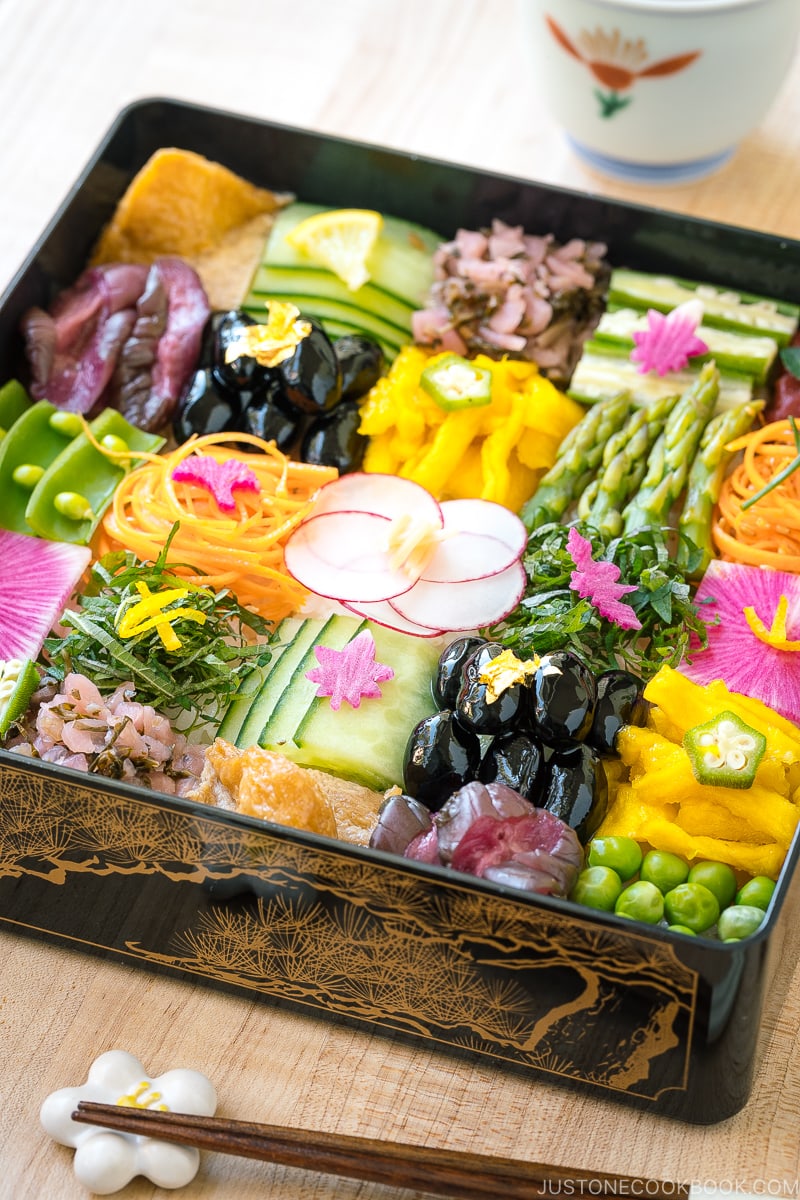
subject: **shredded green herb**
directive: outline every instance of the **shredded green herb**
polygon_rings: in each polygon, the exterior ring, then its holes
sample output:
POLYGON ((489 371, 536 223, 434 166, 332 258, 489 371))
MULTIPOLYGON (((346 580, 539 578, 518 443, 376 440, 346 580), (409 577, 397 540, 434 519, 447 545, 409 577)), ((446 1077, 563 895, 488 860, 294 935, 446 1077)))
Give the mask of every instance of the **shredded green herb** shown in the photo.
POLYGON ((800 466, 800 434, 794 416, 788 418, 797 453, 796 457, 762 488, 741 504, 742 511, 746 510, 762 499, 783 482, 800 466))
POLYGON ((60 623, 69 631, 62 637, 49 637, 44 644, 48 674, 60 681, 70 672, 85 674, 105 695, 125 683, 133 683, 136 700, 168 714, 180 709, 191 715, 190 723, 180 722, 183 730, 220 718, 245 674, 268 663, 271 655, 268 643, 271 628, 260 616, 242 607, 226 588, 216 592, 188 582, 166 566, 168 552, 177 524, 155 562, 141 562, 130 551, 106 554, 93 565, 90 583, 79 599, 79 608, 66 610, 60 623), (136 584, 145 584, 153 594, 168 588, 189 588, 186 600, 174 600, 163 607, 164 616, 188 603, 205 616, 204 623, 176 618, 174 626, 181 645, 168 651, 155 627, 125 638, 118 634, 121 618, 142 598, 136 584))
POLYGON ((602 617, 589 599, 583 599, 570 588, 570 577, 576 565, 566 546, 570 526, 556 523, 545 524, 531 534, 523 561, 528 579, 527 591, 518 608, 503 621, 484 631, 486 635, 519 653, 539 654, 568 649, 576 653, 595 671, 624 667, 647 681, 662 665, 677 666, 689 653, 690 645, 697 649, 707 646, 707 623, 693 599, 689 580, 700 564, 702 552, 682 534, 669 533, 678 540, 681 552, 680 567, 663 531, 656 528, 643 529, 631 535, 607 538, 586 522, 574 522, 579 532, 592 541, 594 558, 614 563, 620 568, 619 583, 635 585, 635 589, 624 597, 641 623, 641 630, 626 630, 602 617))

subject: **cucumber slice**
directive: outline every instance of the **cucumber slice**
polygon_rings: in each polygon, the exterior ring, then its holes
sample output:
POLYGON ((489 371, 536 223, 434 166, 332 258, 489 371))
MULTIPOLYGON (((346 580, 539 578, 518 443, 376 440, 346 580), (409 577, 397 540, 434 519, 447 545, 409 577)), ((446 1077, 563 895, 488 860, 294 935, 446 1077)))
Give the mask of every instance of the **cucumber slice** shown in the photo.
MULTIPOLYGON (((692 361, 699 364, 713 358, 721 371, 750 376, 758 383, 765 382, 777 359, 778 345, 772 336, 744 335, 734 331, 701 324, 695 334, 709 347, 708 353, 694 357, 692 361)), ((628 355, 635 346, 633 334, 647 330, 647 316, 636 309, 625 308, 604 313, 585 348, 595 352, 628 355)))
POLYGON ((306 296, 302 297, 274 292, 267 296, 248 297, 246 311, 260 321, 266 318, 265 301, 272 300, 294 303, 308 316, 317 318, 324 324, 327 319, 344 320, 356 325, 361 330, 369 336, 380 338, 398 347, 409 340, 410 332, 385 320, 376 314, 355 305, 336 300, 314 296, 306 296))
POLYGON ((39 687, 40 677, 35 665, 30 659, 14 660, 0 661, 0 736, 5 736, 14 722, 24 715, 34 691, 39 687))
MULTIPOLYGON (((629 392, 634 403, 638 405, 646 405, 655 399, 681 393, 694 382, 699 373, 699 368, 670 373, 662 377, 654 374, 640 374, 627 357, 606 353, 599 353, 585 347, 571 379, 567 394, 572 398, 584 404, 593 404, 624 391, 629 392)), ((752 401, 754 392, 752 378, 725 373, 720 375, 720 390, 716 412, 752 401)))
POLYGON ((704 310, 703 324, 737 331, 743 334, 759 335, 770 334, 781 346, 788 344, 797 329, 800 316, 800 306, 767 298, 667 276, 652 275, 618 267, 612 273, 609 287, 608 302, 610 307, 652 308, 666 313, 685 301, 696 298, 702 299, 704 310))
POLYGON ((305 309, 307 302, 316 298, 336 301, 348 307, 354 307, 382 318, 408 335, 411 329, 411 318, 414 308, 405 301, 380 287, 369 283, 353 292, 347 289, 343 282, 330 272, 320 269, 311 269, 300 267, 274 267, 263 264, 257 272, 251 287, 251 296, 267 299, 273 296, 296 297, 295 302, 299 308, 305 309))
POLYGON ((289 683, 280 696, 258 739, 260 745, 264 748, 282 753, 290 757, 296 733, 316 698, 317 685, 306 677, 306 672, 319 664, 315 652, 320 645, 340 651, 366 625, 366 621, 346 616, 333 616, 320 629, 320 622, 313 622, 318 631, 318 636, 309 643, 305 652, 297 663, 289 683))
POLYGON ((303 621, 296 618, 285 618, 276 631, 276 642, 271 648, 271 659, 265 667, 255 667, 243 678, 240 685, 232 699, 217 731, 217 736, 235 744, 254 699, 266 679, 267 674, 275 669, 278 661, 291 642, 303 621))
POLYGON ((322 769, 380 791, 403 783, 403 762, 409 737, 417 723, 436 712, 431 688, 442 646, 437 642, 407 636, 368 622, 375 644, 376 661, 391 665, 394 671, 393 679, 381 682, 381 699, 364 698, 357 710, 345 705, 334 711, 326 698, 315 699, 298 727, 291 744, 281 751, 302 765, 322 769))
MULTIPOLYGON (((382 228, 368 261, 371 283, 401 299, 413 309, 422 307, 433 279, 432 255, 442 240, 439 235, 422 226, 384 214, 382 228)), ((316 266, 308 258, 286 241, 286 234, 304 219, 320 212, 331 211, 329 206, 318 205, 295 202, 280 211, 273 225, 265 249, 263 261, 267 266, 300 267, 306 268, 316 266)), ((357 298, 362 288, 351 294, 357 298)))
POLYGON ((325 623, 318 621, 298 621, 292 618, 288 618, 280 624, 276 633, 276 644, 286 642, 279 657, 269 664, 264 682, 252 702, 235 739, 236 746, 242 749, 258 744, 260 736, 274 709, 291 680, 296 667, 308 649, 315 641, 325 623))

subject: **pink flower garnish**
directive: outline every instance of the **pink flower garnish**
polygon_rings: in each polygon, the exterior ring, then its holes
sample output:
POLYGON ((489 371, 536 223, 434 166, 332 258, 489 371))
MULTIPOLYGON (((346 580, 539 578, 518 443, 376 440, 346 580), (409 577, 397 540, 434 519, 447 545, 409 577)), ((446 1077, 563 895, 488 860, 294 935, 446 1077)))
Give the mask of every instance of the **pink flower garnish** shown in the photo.
POLYGON ((211 456, 196 455, 186 459, 172 470, 172 478, 177 482, 188 482, 204 488, 212 494, 220 510, 224 512, 234 512, 236 507, 233 494, 234 490, 250 491, 258 493, 260 488, 257 478, 252 470, 240 460, 233 458, 219 462, 211 456))
POLYGON ((647 314, 647 329, 633 332, 635 348, 630 355, 631 361, 639 364, 638 372, 644 374, 652 370, 662 376, 669 372, 683 369, 691 357, 707 353, 709 347, 694 333, 702 320, 703 312, 702 302, 696 299, 687 301, 666 314, 650 309, 647 314))
POLYGON ((321 697, 330 696, 330 707, 335 710, 339 709, 343 700, 347 700, 351 707, 358 708, 362 697, 380 698, 382 694, 377 683, 393 678, 394 672, 390 666, 375 662, 375 641, 369 630, 364 630, 341 650, 320 646, 315 647, 315 655, 320 665, 306 672, 306 677, 318 686, 316 696, 321 697))
POLYGON ((618 583, 620 568, 614 563, 593 560, 591 542, 572 527, 569 532, 567 548, 577 568, 570 576, 570 588, 589 601, 598 611, 602 617, 624 629, 641 629, 641 624, 631 606, 621 602, 619 597, 636 590, 635 585, 623 585, 618 583))

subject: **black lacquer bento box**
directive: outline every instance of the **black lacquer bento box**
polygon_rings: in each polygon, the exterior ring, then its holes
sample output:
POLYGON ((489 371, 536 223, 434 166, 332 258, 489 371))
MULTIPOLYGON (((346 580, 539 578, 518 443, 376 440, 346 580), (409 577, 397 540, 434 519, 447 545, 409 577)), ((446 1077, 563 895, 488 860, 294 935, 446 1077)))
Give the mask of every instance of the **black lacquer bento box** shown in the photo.
MULTIPOLYGON (((756 934, 738 943, 721 943, 636 925, 549 897, 535 897, 432 867, 0 752, 0 920, 2 928, 235 991, 427 1042, 443 1050, 474 1056, 692 1123, 718 1122, 742 1108, 752 1091, 765 1008, 789 973, 778 969, 800 911, 799 840, 793 843, 766 922, 756 934)), ((378 208, 450 235, 460 226, 477 229, 495 217, 537 231, 606 241, 611 261, 797 301, 800 290, 800 243, 410 156, 168 100, 135 103, 120 115, 2 300, 0 311, 0 377, 9 378, 18 369, 18 321, 26 307, 47 302, 79 274, 97 235, 135 172, 162 145, 190 149, 222 163, 254 183, 330 206, 378 208)))

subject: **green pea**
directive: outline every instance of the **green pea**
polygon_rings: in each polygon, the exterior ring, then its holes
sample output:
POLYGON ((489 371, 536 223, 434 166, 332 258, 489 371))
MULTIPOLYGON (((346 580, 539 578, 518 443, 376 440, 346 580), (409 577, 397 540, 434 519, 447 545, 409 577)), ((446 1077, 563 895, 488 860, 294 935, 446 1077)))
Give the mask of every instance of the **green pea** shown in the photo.
POLYGON ((678 924, 670 924, 667 928, 671 931, 694 937, 696 935, 695 931, 686 925, 678 924))
POLYGON ((605 866, 615 871, 623 881, 630 879, 636 874, 642 864, 642 852, 637 842, 632 838, 621 836, 595 837, 589 844, 587 860, 589 866, 605 866))
POLYGON ((64 411, 56 411, 49 417, 49 423, 52 429, 65 436, 72 438, 78 436, 83 430, 83 425, 80 416, 76 413, 64 411))
POLYGON ((700 933, 712 927, 718 920, 720 913, 719 903, 715 894, 702 884, 695 882, 686 882, 670 890, 664 897, 664 908, 668 923, 686 925, 696 933, 700 933))
POLYGON ((100 443, 103 447, 112 452, 124 454, 129 452, 130 448, 123 438, 113 434, 107 434, 101 438, 100 443))
POLYGON ((631 884, 622 891, 616 902, 614 910, 616 914, 650 924, 656 924, 662 919, 664 912, 664 898, 658 888, 654 884, 640 880, 631 884))
POLYGON ((41 478, 44 474, 44 467, 36 464, 25 463, 17 466, 12 473, 12 478, 14 482, 27 490, 33 490, 41 478))
POLYGON ((87 498, 77 493, 64 491, 59 493, 54 497, 53 504, 57 512, 69 519, 79 521, 92 519, 94 514, 87 498))
POLYGON ((688 863, 678 856, 669 852, 654 850, 650 850, 644 857, 640 870, 640 878, 653 883, 663 893, 686 881, 689 870, 688 863))
POLYGON ((582 905, 605 911, 613 911, 616 901, 622 890, 622 882, 618 874, 609 867, 593 866, 585 869, 580 873, 569 898, 582 905))
POLYGON ((754 906, 766 911, 770 903, 776 887, 776 882, 765 876, 755 876, 744 884, 737 894, 735 899, 736 905, 743 905, 754 906))
POLYGON ((688 882, 701 884, 715 895, 721 910, 732 903, 736 894, 737 886, 735 874, 729 865, 721 862, 709 861, 702 861, 693 865, 689 871, 688 876, 688 882))
POLYGON ((765 912, 760 908, 752 905, 734 904, 726 908, 720 915, 718 923, 718 933, 720 938, 725 941, 736 940, 749 936, 759 928, 765 919, 765 912))

